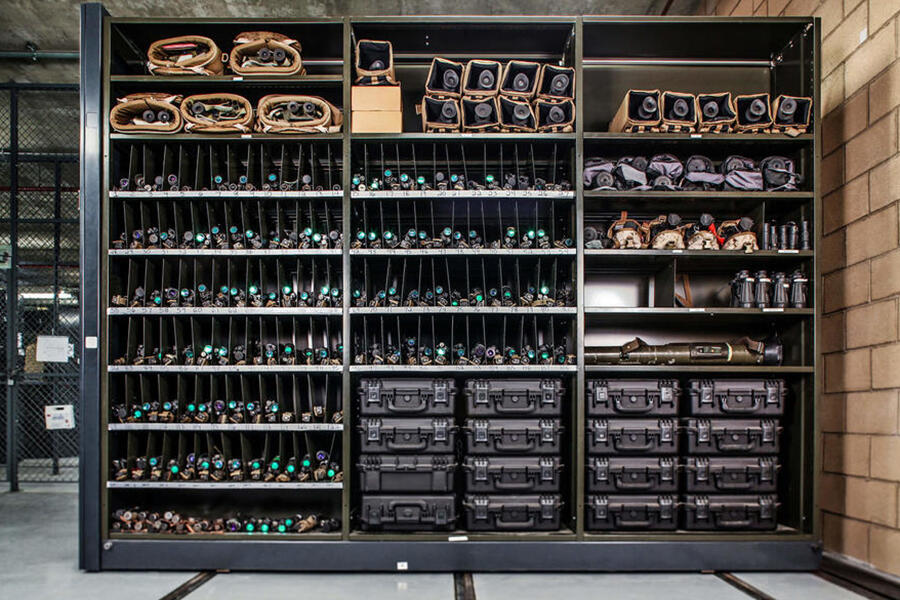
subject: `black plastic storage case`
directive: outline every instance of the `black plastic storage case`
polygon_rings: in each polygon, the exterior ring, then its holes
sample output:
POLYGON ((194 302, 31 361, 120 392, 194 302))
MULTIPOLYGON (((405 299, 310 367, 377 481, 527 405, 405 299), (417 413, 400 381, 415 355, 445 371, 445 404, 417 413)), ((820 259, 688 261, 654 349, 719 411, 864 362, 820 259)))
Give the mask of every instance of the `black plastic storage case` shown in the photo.
POLYGON ((777 488, 777 474, 779 466, 776 456, 751 457, 713 457, 686 457, 684 466, 685 480, 684 491, 688 493, 723 493, 727 494, 742 493, 774 493, 777 488))
POLYGON ((361 419, 357 429, 359 433, 361 453, 415 453, 428 454, 452 453, 455 449, 457 429, 452 418, 441 417, 435 418, 377 418, 370 417, 361 419))
POLYGON ((676 419, 592 419, 588 421, 587 442, 586 446, 588 454, 629 455, 670 455, 678 452, 678 428, 676 419))
POLYGON ((465 423, 466 449, 467 454, 515 454, 524 456, 560 453, 562 428, 559 419, 467 419, 465 423))
POLYGON ((456 394, 457 390, 453 379, 431 378, 406 378, 396 379, 371 378, 360 380, 359 386, 360 414, 364 416, 450 416, 454 414, 456 394))
POLYGON ((687 495, 683 504, 684 528, 690 530, 771 530, 777 527, 777 499, 775 495, 687 495))
POLYGON ((687 442, 687 453, 692 454, 765 455, 778 454, 780 429, 778 421, 774 419, 696 419, 685 419, 685 427, 687 442))
POLYGON ((467 494, 464 501, 466 528, 470 531, 496 531, 500 530, 545 531, 559 530, 560 526, 562 500, 559 494, 543 495, 491 495, 467 494))
POLYGON ((604 457, 593 456, 588 458, 588 471, 587 488, 589 492, 612 493, 673 493, 678 491, 678 460, 674 457, 604 457))
POLYGON ((457 518, 455 495, 418 495, 408 496, 386 495, 362 495, 360 520, 363 530, 414 531, 449 530, 455 528, 457 518))
POLYGON ((560 489, 560 473, 562 466, 558 456, 512 456, 470 456, 465 458, 463 465, 467 492, 480 494, 503 493, 558 493, 560 489))
POLYGON ((725 416, 736 417, 779 416, 783 414, 787 392, 785 379, 689 379, 687 390, 690 400, 691 414, 695 416, 725 416))
POLYGON ((465 392, 468 415, 474 417, 560 417, 561 407, 564 388, 560 379, 475 379, 466 381, 465 392))
POLYGON ((672 495, 589 495, 587 499, 586 512, 586 530, 674 530, 677 526, 678 505, 676 497, 672 495))
POLYGON ((666 379, 601 379, 603 380, 588 380, 586 399, 588 416, 602 417, 623 416, 677 416, 680 387, 678 380, 666 379))
POLYGON ((454 489, 454 477, 457 467, 454 456, 442 455, 416 455, 361 455, 357 466, 359 477, 360 491, 366 493, 392 493, 399 492, 422 493, 452 493, 454 489))

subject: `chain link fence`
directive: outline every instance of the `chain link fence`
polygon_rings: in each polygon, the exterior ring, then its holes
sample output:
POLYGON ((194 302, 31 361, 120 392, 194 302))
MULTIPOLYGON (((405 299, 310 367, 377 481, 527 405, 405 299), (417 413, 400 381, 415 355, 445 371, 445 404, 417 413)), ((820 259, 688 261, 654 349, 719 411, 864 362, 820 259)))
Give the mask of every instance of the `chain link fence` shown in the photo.
POLYGON ((0 160, 0 197, 7 199, 0 211, 0 256, 5 244, 15 248, 11 269, 0 271, 0 301, 4 318, 0 330, 7 378, 15 383, 7 387, 8 399, 1 414, 15 423, 14 429, 4 425, 3 434, 13 433, 10 455, 4 439, 2 461, 14 486, 19 482, 78 481, 78 429, 46 430, 44 415, 45 406, 73 405, 77 427, 79 416, 79 248, 78 197, 79 94, 77 86, 41 86, 11 85, 0 88, 0 160), (36 356, 38 336, 63 336, 72 346, 67 362, 38 362, 36 356))

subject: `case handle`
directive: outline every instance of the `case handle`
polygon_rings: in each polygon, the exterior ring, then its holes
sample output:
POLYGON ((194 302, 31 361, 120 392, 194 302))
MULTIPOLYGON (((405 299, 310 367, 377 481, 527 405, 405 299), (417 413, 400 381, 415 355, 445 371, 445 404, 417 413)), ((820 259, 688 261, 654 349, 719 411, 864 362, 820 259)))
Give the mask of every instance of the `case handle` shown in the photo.
POLYGON ((645 477, 643 481, 629 481, 621 474, 616 474, 616 481, 617 487, 621 489, 642 490, 652 488, 653 484, 649 477, 645 477))
POLYGON ((528 439, 528 436, 523 436, 527 440, 523 443, 505 443, 502 438, 497 440, 494 445, 494 449, 499 452, 523 452, 533 450, 536 446, 535 439, 528 439))
POLYGON ((646 402, 642 405, 638 405, 628 406, 623 403, 621 397, 616 398, 615 403, 617 411, 621 413, 645 413, 650 412, 653 408, 653 404, 649 399, 649 397, 645 396, 646 402))
POLYGON ((495 520, 495 527, 498 529, 509 529, 530 528, 534 526, 535 522, 534 516, 532 515, 525 521, 519 521, 507 522, 502 519, 502 516, 498 516, 495 520))
POLYGON ((419 442, 405 444, 401 443, 397 443, 390 439, 385 441, 385 446, 391 450, 423 450, 427 448, 428 443, 427 439, 423 439, 419 442))
POLYGON ((502 479, 494 482, 495 489, 500 490, 525 490, 535 488, 534 483, 528 480, 520 482, 503 482, 502 479))
POLYGON ((754 401, 748 406, 729 406, 727 397, 722 400, 721 408, 723 412, 730 413, 751 413, 757 411, 760 405, 759 399, 755 396, 751 396, 754 401))

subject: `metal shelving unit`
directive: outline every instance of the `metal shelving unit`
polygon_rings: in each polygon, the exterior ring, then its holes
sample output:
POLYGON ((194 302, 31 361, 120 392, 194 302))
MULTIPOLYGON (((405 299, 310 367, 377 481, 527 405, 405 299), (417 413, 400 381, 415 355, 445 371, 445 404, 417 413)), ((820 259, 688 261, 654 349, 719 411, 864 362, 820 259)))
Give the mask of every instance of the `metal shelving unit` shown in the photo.
POLYGON ((687 78, 712 73, 716 86, 742 92, 750 87, 809 94, 818 104, 819 20, 810 18, 748 19, 620 17, 384 17, 283 20, 180 20, 109 17, 100 4, 82 4, 82 266, 82 398, 82 567, 90 570, 150 568, 154 569, 381 570, 445 571, 470 570, 672 570, 813 569, 821 553, 815 513, 815 399, 820 377, 817 354, 819 278, 812 293, 816 308, 778 311, 664 306, 597 307, 585 300, 598 272, 686 268, 701 271, 725 271, 744 265, 816 265, 816 251, 754 252, 584 250, 580 232, 592 216, 633 205, 650 210, 751 207, 780 214, 803 214, 815 222, 815 249, 820 242, 818 165, 821 153, 820 130, 800 136, 716 134, 617 134, 604 131, 625 90, 631 87, 686 85, 687 78), (564 425, 568 431, 565 523, 559 532, 384 534, 358 532, 352 517, 356 508, 353 454, 355 385, 360 376, 440 374, 460 378, 502 374, 564 378, 571 392, 564 425), (585 382, 591 376, 672 374, 749 374, 790 377, 799 393, 792 415, 789 460, 784 469, 785 517, 776 533, 593 533, 585 531, 585 382), (350 291, 355 268, 366 261, 446 259, 459 260, 569 260, 577 299, 576 307, 528 308, 421 307, 355 308, 347 292, 337 309, 110 309, 110 277, 121 264, 151 257, 162 260, 330 260, 339 265, 343 291, 350 291), (455 250, 395 249, 283 250, 110 250, 110 212, 130 203, 246 200, 255 202, 328 202, 339 208, 345 243, 353 238, 355 208, 393 202, 544 202, 569 213, 576 247, 565 249, 455 250), (576 69, 576 132, 560 134, 424 134, 414 113, 432 55, 464 60, 470 57, 519 58, 546 62, 569 61, 576 69), (341 147, 342 191, 240 192, 217 191, 139 192, 111 190, 112 150, 127 143, 210 143, 326 143, 341 147), (111 439, 115 436, 339 435, 344 483, 187 483, 107 481, 111 439), (343 339, 343 365, 145 366, 113 365, 114 327, 132 317, 151 323, 173 320, 175 314, 191 319, 330 319, 343 339), (351 167, 360 144, 557 144, 571 154, 573 192, 472 191, 362 192, 350 188, 351 167), (111 423, 108 414, 122 379, 171 377, 191 379, 244 377, 325 378, 340 389, 343 423, 228 424, 111 423), (265 91, 267 86, 334 95, 345 114, 343 133, 322 135, 124 135, 111 132, 106 120, 117 90, 265 91), (353 365, 352 339, 362 319, 473 319, 568 319, 576 360, 575 365, 353 365), (696 146, 712 152, 786 152, 803 154, 803 169, 813 174, 803 191, 779 193, 707 192, 594 192, 581 189, 583 159, 646 144, 689 155, 696 146), (342 519, 341 532, 300 534, 140 535, 111 533, 108 520, 116 493, 137 500, 142 492, 183 494, 184 505, 203 492, 237 490, 251 502, 301 503, 323 493, 342 519), (768 321, 793 324, 803 351, 782 366, 586 365, 584 347, 597 329, 626 328, 643 321, 682 330, 709 322, 762 328, 768 321), (155 77, 146 75, 133 48, 145 48, 162 24, 185 32, 202 31, 227 43, 234 32, 256 28, 301 30, 315 39, 305 78, 155 77), (404 134, 353 134, 349 132, 353 45, 359 38, 392 39, 404 97, 404 134), (420 48, 423 31, 430 45, 420 48), (784 51, 785 63, 772 59, 784 51))

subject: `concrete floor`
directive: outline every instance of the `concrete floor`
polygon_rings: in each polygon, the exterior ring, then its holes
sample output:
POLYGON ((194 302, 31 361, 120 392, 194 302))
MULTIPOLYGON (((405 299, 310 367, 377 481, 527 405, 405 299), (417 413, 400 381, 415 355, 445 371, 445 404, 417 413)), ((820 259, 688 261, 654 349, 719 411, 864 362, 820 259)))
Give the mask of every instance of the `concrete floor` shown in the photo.
MULTIPOLYGON (((71 600, 124 597, 130 600, 156 600, 171 592, 192 578, 197 573, 83 573, 77 569, 77 489, 74 485, 52 484, 25 484, 19 493, 0 492, 0 563, 6 567, 0 571, 0 597, 22 599, 64 598, 71 600)), ((622 600, 704 600, 745 600, 752 597, 711 574, 474 574, 473 578, 476 600, 560 600, 596 600, 604 597, 622 600)), ((217 575, 185 597, 189 600, 224 600, 254 598, 294 600, 299 597, 351 600, 362 598, 369 600, 454 600, 454 577, 448 574, 362 574, 336 575, 235 573, 217 575)), ((800 573, 743 573, 737 575, 752 586, 778 600, 838 600, 863 598, 812 574, 800 573)))

